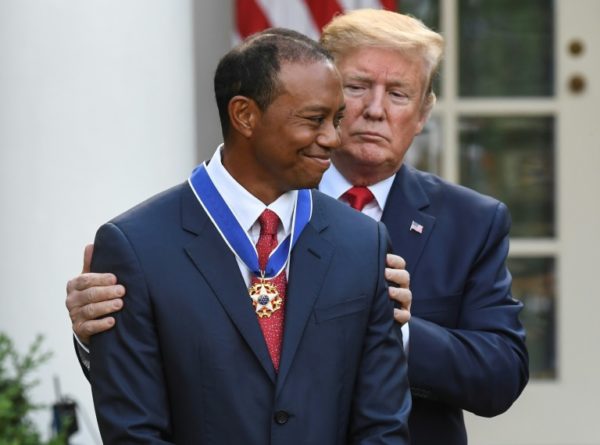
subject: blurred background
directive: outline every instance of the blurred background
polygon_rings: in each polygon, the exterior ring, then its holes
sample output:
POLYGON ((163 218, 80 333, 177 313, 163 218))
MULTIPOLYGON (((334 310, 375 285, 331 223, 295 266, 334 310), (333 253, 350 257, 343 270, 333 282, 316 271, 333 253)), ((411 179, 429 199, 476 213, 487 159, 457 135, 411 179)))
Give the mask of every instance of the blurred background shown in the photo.
MULTIPOLYGON (((89 387, 75 358, 68 316, 64 304, 66 281, 80 271, 84 244, 92 242, 97 226, 145 198, 186 178, 194 165, 210 156, 221 139, 211 79, 219 58, 249 29, 235 8, 244 1, 205 2, 189 0, 0 0, 0 331, 11 337, 17 350, 25 352, 38 333, 44 336, 43 348, 54 355, 34 373, 40 383, 30 391, 34 402, 49 405, 31 417, 45 436, 50 433, 51 406, 57 399, 56 381, 60 382, 60 393, 78 402, 79 431, 71 437, 71 444, 100 444, 89 387)), ((509 265, 514 278, 513 295, 526 304, 522 316, 528 332, 532 380, 517 403, 505 414, 492 420, 467 416, 470 443, 477 445, 600 445, 595 403, 600 395, 600 335, 596 327, 600 296, 595 275, 600 264, 600 127, 596 108, 600 100, 600 0, 437 0, 363 1, 337 0, 343 8, 384 5, 418 17, 446 38, 446 54, 436 86, 438 101, 432 118, 409 152, 409 163, 505 201, 513 216, 509 265)), ((265 8, 268 23, 295 28, 317 38, 319 26, 308 18, 300 0, 254 0, 265 8)))

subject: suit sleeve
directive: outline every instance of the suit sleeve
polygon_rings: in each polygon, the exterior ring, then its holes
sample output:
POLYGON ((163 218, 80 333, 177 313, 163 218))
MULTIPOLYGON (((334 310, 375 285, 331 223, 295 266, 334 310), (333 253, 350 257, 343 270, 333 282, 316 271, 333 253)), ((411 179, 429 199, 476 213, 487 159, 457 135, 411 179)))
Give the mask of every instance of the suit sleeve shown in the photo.
POLYGON ((507 410, 520 394, 528 380, 528 356, 525 344, 525 332, 518 318, 523 305, 511 297, 511 277, 505 265, 509 246, 510 217, 504 204, 499 203, 495 210, 486 240, 476 262, 472 265, 461 299, 461 309, 457 328, 449 329, 417 317, 412 317, 410 322, 409 376, 413 396, 441 402, 484 416, 495 416, 507 410))
POLYGON ((122 310, 115 314, 116 325, 113 329, 93 336, 91 340, 90 377, 96 414, 103 442, 111 444, 167 444, 171 435, 171 429, 165 379, 163 373, 160 352, 149 293, 143 271, 133 248, 122 231, 115 225, 110 223, 101 227, 96 236, 92 268, 93 272, 113 272, 128 289, 127 301, 122 310))
POLYGON ((402 342, 394 330, 393 305, 388 296, 387 284, 384 278, 385 256, 390 249, 389 239, 385 227, 379 223, 379 260, 377 266, 377 284, 369 319, 362 357, 355 387, 349 444, 380 444, 409 444, 408 419, 411 407, 411 399, 407 376, 408 375, 406 358, 403 351, 402 342))

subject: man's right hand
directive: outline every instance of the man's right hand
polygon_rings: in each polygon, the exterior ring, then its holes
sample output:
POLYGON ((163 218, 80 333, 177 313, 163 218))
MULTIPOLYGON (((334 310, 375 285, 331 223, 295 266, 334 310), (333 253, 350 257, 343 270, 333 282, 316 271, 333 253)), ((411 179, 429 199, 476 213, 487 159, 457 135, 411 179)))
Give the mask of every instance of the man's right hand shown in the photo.
POLYGON ((79 339, 85 344, 89 344, 89 340, 92 335, 105 331, 114 326, 115 318, 105 316, 121 309, 123 305, 122 298, 125 294, 125 288, 118 284, 115 275, 108 273, 90 273, 90 265, 94 247, 91 243, 85 247, 82 273, 68 282, 66 304, 72 323, 72 329, 79 339))
POLYGON ((392 254, 387 254, 385 274, 386 279, 390 283, 389 290, 389 297, 398 305, 394 309, 394 318, 396 322, 402 326, 410 320, 411 314, 412 293, 410 289, 410 275, 406 269, 406 262, 402 257, 392 254))

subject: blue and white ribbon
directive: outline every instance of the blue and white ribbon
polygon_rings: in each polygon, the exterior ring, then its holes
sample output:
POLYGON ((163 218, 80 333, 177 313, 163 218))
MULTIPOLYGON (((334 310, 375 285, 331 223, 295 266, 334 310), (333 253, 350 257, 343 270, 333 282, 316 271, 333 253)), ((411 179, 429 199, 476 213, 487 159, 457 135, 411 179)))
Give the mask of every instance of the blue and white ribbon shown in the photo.
POLYGON ((291 251, 311 217, 312 211, 312 196, 310 190, 306 189, 299 190, 293 216, 291 234, 285 238, 270 255, 264 271, 260 270, 257 249, 246 231, 242 228, 232 212, 214 185, 207 172, 205 164, 201 164, 192 173, 188 181, 198 200, 233 253, 239 257, 255 276, 265 278, 272 278, 276 276, 286 267, 291 251))

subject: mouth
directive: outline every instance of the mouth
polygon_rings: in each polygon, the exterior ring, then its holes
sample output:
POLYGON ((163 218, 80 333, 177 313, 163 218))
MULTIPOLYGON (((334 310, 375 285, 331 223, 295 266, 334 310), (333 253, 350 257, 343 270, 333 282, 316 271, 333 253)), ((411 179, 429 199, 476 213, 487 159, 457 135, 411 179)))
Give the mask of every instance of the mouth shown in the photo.
POLYGON ((362 132, 358 132, 354 133, 354 136, 366 142, 376 142, 387 141, 387 138, 382 135, 382 134, 375 132, 368 131, 364 131, 362 132))
POLYGON ((325 154, 304 154, 304 157, 315 163, 321 167, 325 169, 327 169, 330 165, 330 156, 331 155, 323 153, 325 154))

